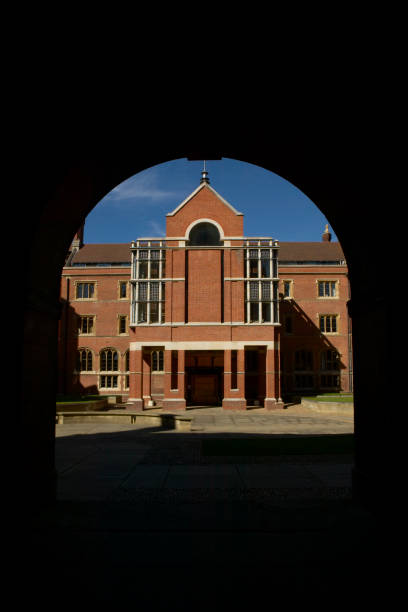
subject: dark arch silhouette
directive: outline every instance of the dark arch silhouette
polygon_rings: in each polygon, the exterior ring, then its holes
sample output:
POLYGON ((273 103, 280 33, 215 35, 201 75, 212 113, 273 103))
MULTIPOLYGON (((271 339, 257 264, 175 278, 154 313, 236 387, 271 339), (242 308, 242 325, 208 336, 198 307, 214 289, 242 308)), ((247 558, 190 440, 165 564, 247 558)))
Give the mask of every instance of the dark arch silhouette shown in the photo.
POLYGON ((216 246, 220 245, 220 234, 218 228, 213 224, 209 222, 201 222, 194 226, 191 230, 189 236, 189 241, 191 246, 216 246))
POLYGON ((386 236, 396 203, 387 201, 387 217, 375 213, 374 203, 378 202, 379 184, 372 176, 380 177, 379 162, 384 159, 380 143, 354 124, 314 123, 312 134, 305 130, 279 133, 269 114, 256 130, 252 116, 241 117, 239 130, 211 123, 204 134, 192 135, 187 121, 180 120, 173 132, 168 121, 154 119, 145 130, 139 125, 133 134, 128 126, 122 137, 116 125, 114 137, 106 130, 92 133, 89 126, 80 125, 58 130, 58 139, 53 124, 35 121, 42 132, 27 134, 24 155, 28 165, 15 167, 23 175, 25 181, 18 183, 20 202, 29 203, 23 216, 18 206, 14 206, 14 225, 23 241, 15 237, 11 253, 23 272, 15 295, 24 308, 19 373, 20 404, 15 413, 16 453, 19 458, 17 473, 25 472, 24 486, 20 492, 25 500, 40 504, 55 498, 54 439, 57 328, 61 310, 59 298, 60 275, 72 237, 97 202, 123 180, 148 167, 182 157, 195 160, 227 157, 254 164, 278 174, 299 188, 319 207, 338 236, 348 263, 351 293, 350 310, 353 326, 353 346, 355 417, 355 463, 353 475, 353 495, 369 504, 378 504, 377 480, 381 479, 384 497, 397 494, 393 489, 386 493, 387 475, 393 468, 391 458, 378 452, 378 440, 392 434, 391 423, 383 415, 389 405, 390 377, 390 303, 385 284, 377 280, 386 277, 386 257, 375 257, 375 266, 367 237, 386 236), (39 141, 43 146, 41 154, 36 147, 39 141))

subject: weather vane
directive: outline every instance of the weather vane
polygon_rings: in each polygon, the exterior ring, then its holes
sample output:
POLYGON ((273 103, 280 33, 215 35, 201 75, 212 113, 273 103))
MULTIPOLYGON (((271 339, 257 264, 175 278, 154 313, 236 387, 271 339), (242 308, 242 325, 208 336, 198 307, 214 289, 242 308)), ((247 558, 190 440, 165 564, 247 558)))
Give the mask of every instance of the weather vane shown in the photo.
POLYGON ((201 183, 205 182, 209 184, 208 171, 207 173, 206 166, 206 160, 203 160, 204 164, 203 170, 201 174, 201 178, 200 183, 201 183))

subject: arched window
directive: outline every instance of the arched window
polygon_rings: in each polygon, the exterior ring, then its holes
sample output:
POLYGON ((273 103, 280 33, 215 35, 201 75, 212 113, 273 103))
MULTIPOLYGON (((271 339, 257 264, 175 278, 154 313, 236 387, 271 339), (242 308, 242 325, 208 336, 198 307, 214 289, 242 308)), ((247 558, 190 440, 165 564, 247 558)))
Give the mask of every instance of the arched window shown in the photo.
MULTIPOLYGON (((118 358, 118 353, 115 349, 107 348, 101 350, 100 355, 100 372, 117 372, 118 370, 119 359, 118 358)), ((106 374, 100 374, 100 388, 107 389, 118 389, 118 375, 106 374)))
POLYGON ((154 371, 163 371, 164 369, 164 354, 163 350, 154 350, 151 354, 151 370, 154 371))
POLYGON ((115 349, 108 348, 101 350, 100 357, 100 371, 118 371, 118 353, 115 349))
POLYGON ((218 228, 214 224, 207 222, 201 222, 194 226, 191 230, 189 236, 190 246, 219 246, 221 243, 220 238, 220 234, 218 228))
POLYGON ((85 371, 93 371, 93 358, 92 351, 88 349, 79 349, 77 353, 77 359, 76 368, 78 372, 85 371))

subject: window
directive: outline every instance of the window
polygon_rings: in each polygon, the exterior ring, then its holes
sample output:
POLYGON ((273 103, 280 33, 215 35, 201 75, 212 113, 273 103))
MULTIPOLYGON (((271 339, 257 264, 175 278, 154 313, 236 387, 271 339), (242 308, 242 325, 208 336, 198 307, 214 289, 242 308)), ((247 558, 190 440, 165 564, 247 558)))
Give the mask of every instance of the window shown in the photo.
POLYGON ((313 370, 313 356, 311 351, 307 350, 299 350, 295 352, 295 371, 308 371, 313 370))
POLYGON ((336 285, 336 281, 318 281, 318 297, 335 297, 337 296, 336 285))
POLYGON ((319 328, 322 333, 338 333, 338 324, 337 320, 338 316, 336 315, 319 315, 319 328))
POLYGON ((118 388, 118 376, 116 375, 101 375, 100 378, 100 388, 118 388))
POLYGON ((191 246, 217 246, 221 244, 220 239, 220 234, 217 227, 214 224, 206 222, 201 222, 194 226, 191 230, 189 236, 189 241, 191 246))
POLYGON ((295 374, 295 388, 298 389, 313 389, 314 387, 314 382, 313 377, 312 375, 302 374, 301 375, 297 374, 296 376, 295 374))
POLYGON ((335 370, 339 370, 340 358, 338 352, 330 349, 325 351, 321 355, 321 370, 326 371, 335 370))
POLYGON ((130 378, 128 373, 130 369, 130 358, 129 351, 128 349, 125 353, 124 358, 124 362, 126 375, 124 377, 124 387, 125 389, 129 389, 129 378, 130 378))
POLYGON ((88 315, 86 316, 79 316, 78 319, 78 334, 83 335, 92 335, 94 332, 94 316, 92 315, 88 315))
POLYGON ((118 333, 121 334, 127 334, 127 315, 119 315, 118 318, 118 333))
POLYGON ((118 371, 118 352, 114 349, 103 349, 100 354, 100 368, 101 372, 118 371))
POLYGON ((79 349, 77 353, 77 357, 76 368, 78 372, 87 371, 93 371, 93 359, 92 352, 87 349, 79 349))
POLYGON ((119 299, 126 299, 128 296, 128 285, 127 281, 120 281, 119 284, 119 299))
POLYGON ((100 388, 118 388, 118 375, 114 374, 105 374, 101 372, 114 372, 118 371, 118 363, 119 365, 118 352, 114 349, 106 348, 101 351, 100 356, 100 388))
POLYGON ((278 294, 277 267, 277 249, 269 248, 260 248, 267 245, 271 247, 273 241, 269 240, 264 241, 260 240, 248 241, 246 245, 253 245, 252 248, 245 249, 246 258, 245 263, 246 292, 245 319, 247 323, 265 323, 278 322, 278 310, 277 306, 278 294), (259 248, 253 248, 255 242, 259 248))
POLYGON ((131 325, 140 324, 160 324, 165 322, 165 283, 159 280, 165 277, 165 253, 164 243, 160 241, 148 241, 147 247, 143 241, 136 244, 138 245, 132 255, 132 278, 131 325))
POLYGON ((292 281, 290 280, 284 280, 283 283, 283 296, 284 298, 288 298, 292 297, 293 293, 292 292, 292 281))
POLYGON ((340 379, 339 375, 327 374, 321 376, 321 387, 328 388, 333 388, 338 389, 340 386, 340 379))
POLYGON ((164 354, 163 350, 154 350, 151 354, 151 367, 152 371, 164 371, 164 354))
POLYGON ((76 285, 76 298, 79 299, 92 299, 94 298, 95 290, 95 283, 91 282, 78 282, 76 285))
POLYGON ((138 283, 138 290, 139 292, 137 302, 138 323, 163 323, 165 315, 165 283, 156 281, 138 283))

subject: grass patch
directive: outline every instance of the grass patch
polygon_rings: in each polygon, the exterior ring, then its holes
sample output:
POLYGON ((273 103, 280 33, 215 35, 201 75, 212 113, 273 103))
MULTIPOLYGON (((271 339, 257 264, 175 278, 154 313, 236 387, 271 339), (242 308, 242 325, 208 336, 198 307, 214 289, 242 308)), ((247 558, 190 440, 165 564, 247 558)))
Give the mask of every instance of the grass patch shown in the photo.
POLYGON ((303 397, 303 399, 312 401, 323 402, 330 402, 349 403, 353 403, 353 394, 324 394, 320 395, 307 397, 303 397))
POLYGON ((58 395, 56 398, 56 403, 75 403, 95 401, 99 400, 104 399, 104 396, 96 395, 83 395, 79 396, 71 395, 58 395))
POLYGON ((339 454, 352 453, 354 449, 354 434, 334 435, 305 437, 281 438, 244 438, 222 439, 206 439, 202 441, 202 454, 205 456, 238 456, 297 455, 320 454, 339 454))

